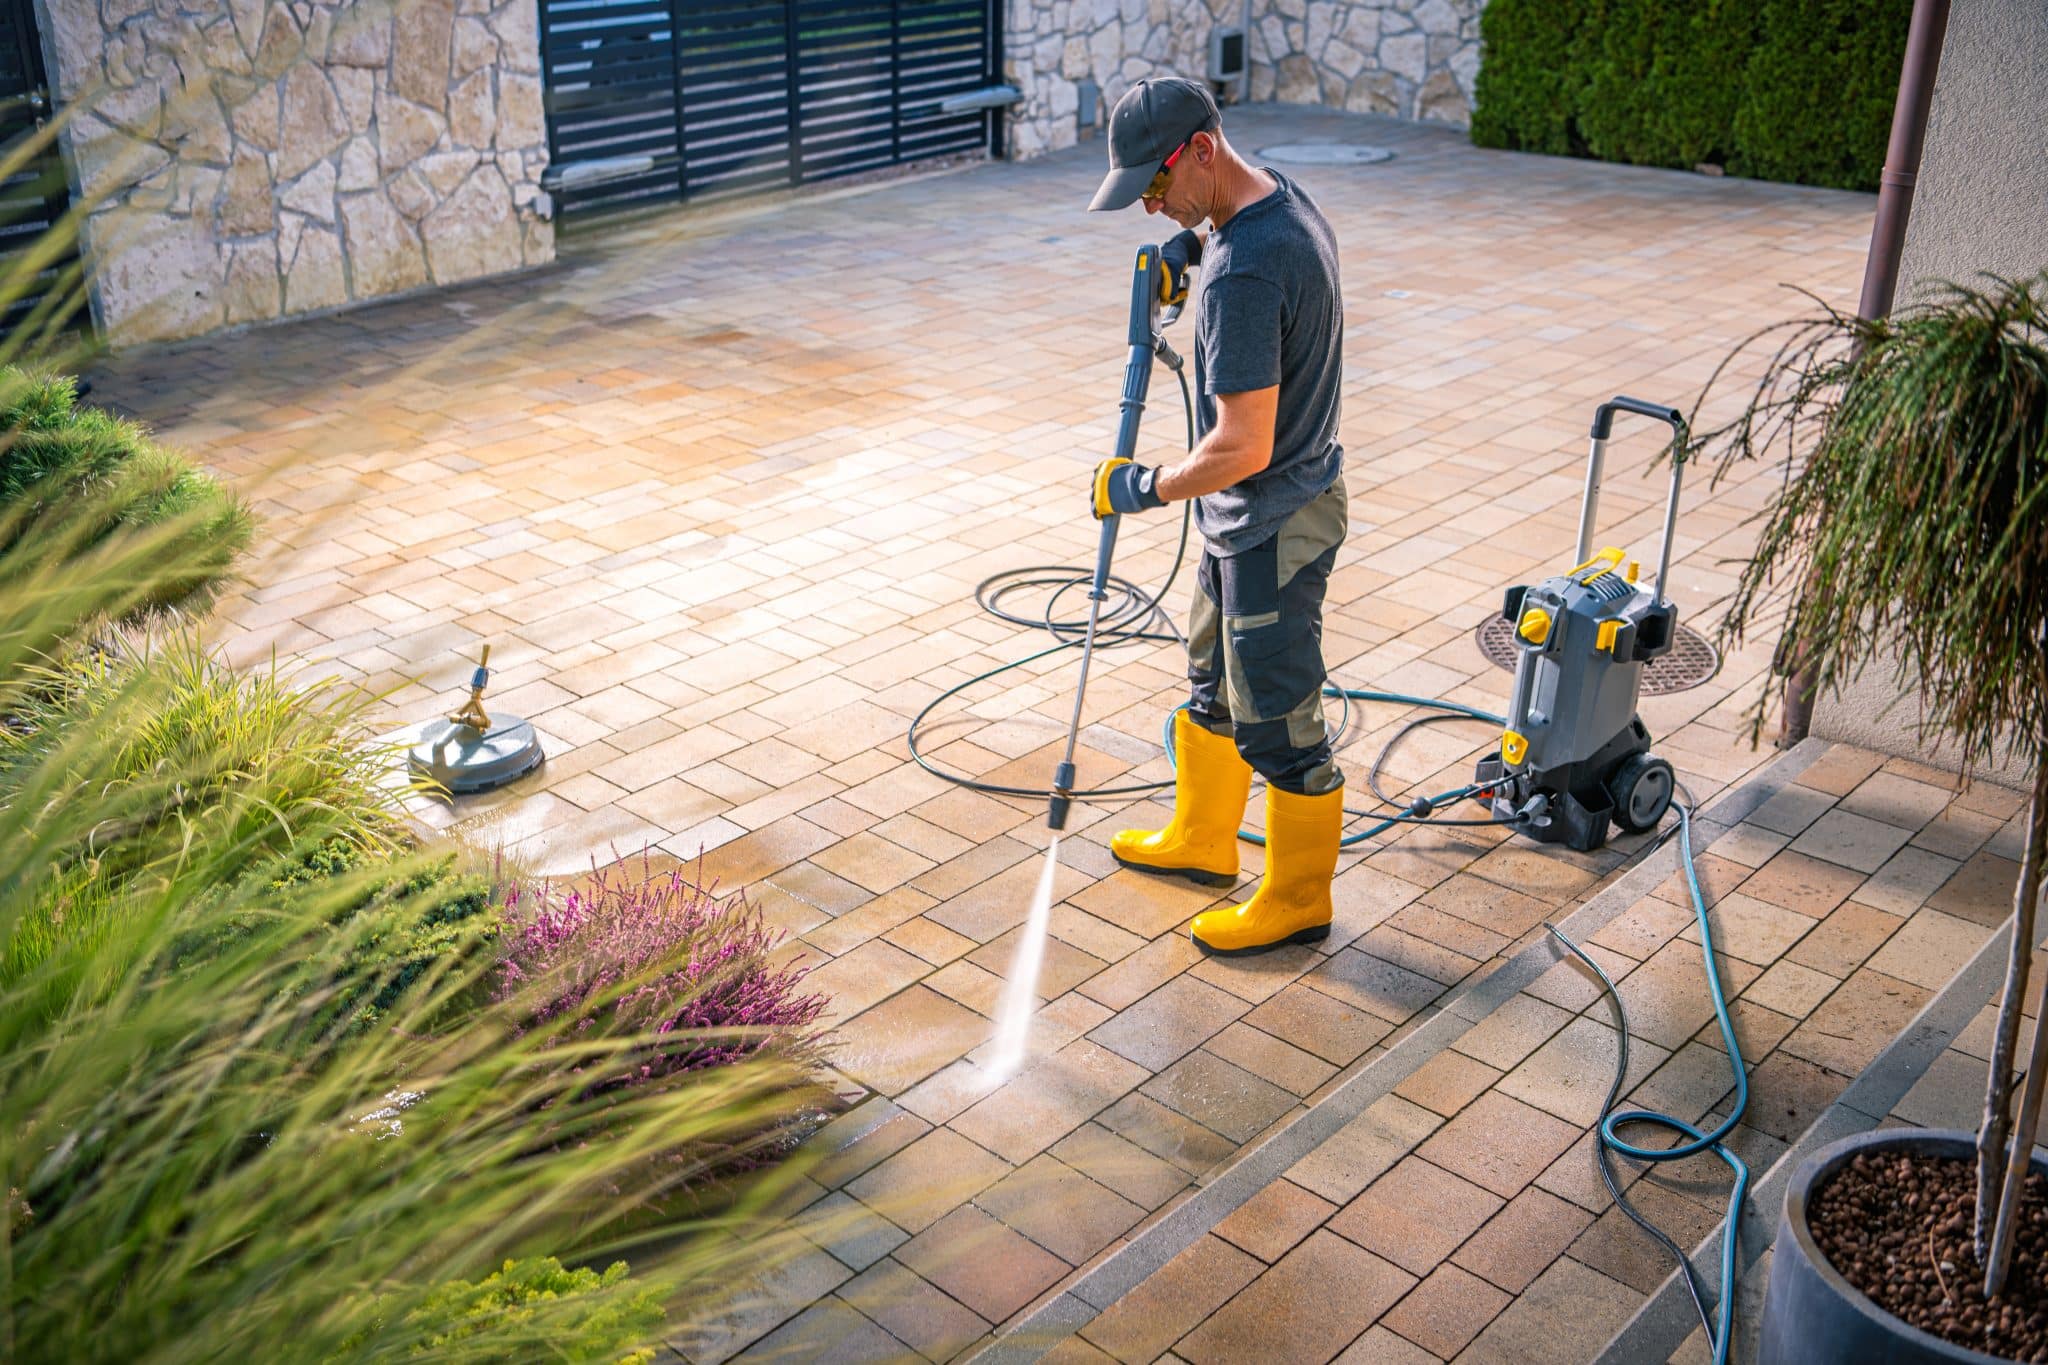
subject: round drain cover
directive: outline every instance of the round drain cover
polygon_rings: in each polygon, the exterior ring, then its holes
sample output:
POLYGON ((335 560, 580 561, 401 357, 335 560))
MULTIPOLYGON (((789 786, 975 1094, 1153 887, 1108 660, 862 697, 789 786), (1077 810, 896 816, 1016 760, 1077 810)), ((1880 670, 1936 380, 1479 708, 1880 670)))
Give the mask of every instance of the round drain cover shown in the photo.
MULTIPOLYGON (((1643 695, 1666 695, 1692 689, 1709 681, 1718 671, 1722 660, 1713 645, 1703 635, 1680 623, 1671 650, 1646 664, 1639 687, 1643 695)), ((1493 664, 1513 672, 1518 654, 1512 622, 1496 614, 1482 622, 1475 632, 1475 641, 1481 653, 1493 664)))
POLYGON ((1260 148, 1256 154, 1261 159, 1274 162, 1311 165, 1360 165, 1380 163, 1393 159, 1395 153, 1389 149, 1371 145, 1340 143, 1289 143, 1260 148))

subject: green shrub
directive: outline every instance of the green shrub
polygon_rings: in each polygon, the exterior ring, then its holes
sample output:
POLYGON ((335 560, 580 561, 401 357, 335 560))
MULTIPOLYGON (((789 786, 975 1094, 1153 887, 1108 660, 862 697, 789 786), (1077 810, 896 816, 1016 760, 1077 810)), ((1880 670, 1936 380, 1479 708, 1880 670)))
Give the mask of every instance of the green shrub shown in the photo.
POLYGON ((1743 175, 1845 188, 1875 189, 1884 160, 1913 0, 1766 0, 1761 7, 1758 41, 1748 65, 1744 94, 1734 120, 1736 152, 1730 168, 1743 175))
POLYGON ((1742 175, 1850 188, 1874 188, 1881 169, 1912 0, 1665 0, 1491 0, 1481 19, 1484 54, 1477 82, 1471 138, 1478 145, 1672 167, 1714 163, 1742 175))
MULTIPOLYGON (((223 581, 254 536, 254 517, 239 497, 185 459, 155 444, 141 426, 76 403, 75 381, 62 375, 32 375, 13 367, 0 367, 0 510, 91 497, 104 514, 71 549, 75 555, 122 528, 178 526, 182 541, 133 613, 201 601, 223 581)), ((16 550, 11 537, 0 537, 0 553, 16 550)))
MULTIPOLYGON (((74 638, 167 566, 151 539, 111 537, 90 574, 0 565, 0 714, 31 717, 10 748, 0 798, 0 958, 22 964, 0 980, 0 1188, 7 1191, 0 1298, 0 1358, 169 1365, 214 1361, 566 1360, 633 1349, 654 1302, 683 1313, 692 1295, 728 1289, 739 1244, 750 1271, 772 1272, 800 1243, 766 1218, 799 1186, 801 1163, 767 1168, 722 1191, 716 1208, 647 1216, 691 1174, 649 1187, 648 1160, 662 1150, 770 1151, 808 1092, 786 1059, 758 1056, 646 1086, 593 1095, 589 1070, 615 1071, 663 1040, 629 1031, 594 1038, 573 1016, 536 1021, 485 1001, 465 1014, 453 1004, 488 992, 491 952, 433 953, 370 1028, 358 1027, 347 995, 373 960, 395 976, 393 925, 430 923, 442 887, 431 858, 357 858, 348 783, 318 780, 354 771, 355 758, 313 754, 312 726, 239 721, 233 708, 177 705, 176 670, 139 664, 83 686, 97 701, 52 686, 39 641, 74 638), (69 878, 90 889, 101 912, 96 934, 57 933, 33 954, 18 947, 24 931, 50 925, 50 889, 69 878), (629 1257, 635 1278, 556 1292, 545 1264, 504 1272, 505 1261, 550 1255, 600 1266, 629 1257), (231 771, 206 744, 260 754, 250 735, 291 737, 290 781, 231 771), (238 926, 201 954, 186 950, 221 923, 238 926), (288 813, 263 794, 298 792, 288 813)), ((671 987, 673 962, 641 963, 605 988, 621 995, 671 987)), ((102 515, 90 508, 53 509, 55 532, 102 515)))
POLYGON ((75 655, 61 664, 22 668, 15 678, 29 681, 5 707, 10 723, 0 729, 0 802, 56 811, 86 782, 94 785, 111 818, 82 841, 50 851, 50 875, 0 956, 0 980, 16 980, 62 940, 100 941, 109 933, 115 888, 136 877, 157 876, 196 846, 231 850, 257 868, 289 854, 308 876, 324 855, 299 851, 309 821, 328 828, 335 843, 389 853, 401 838, 393 796, 383 780, 392 756, 359 737, 360 697, 333 685, 297 689, 273 672, 239 675, 188 633, 176 633, 143 658, 121 661, 102 654, 75 655))
POLYGON ((617 1361, 621 1365, 646 1365, 655 1355, 648 1345, 666 1315, 654 1295, 628 1285, 626 1263, 614 1262, 601 1275, 589 1269, 566 1269, 553 1256, 511 1260, 480 1282, 455 1281, 438 1286, 405 1319, 421 1333, 411 1352, 415 1356, 448 1354, 461 1343, 501 1333, 508 1324, 533 1324, 539 1308, 551 1309, 548 1340, 558 1359, 574 1361, 617 1361))
POLYGON ((1587 0, 1491 0, 1481 18, 1483 56, 1477 76, 1470 136, 1477 145, 1557 155, 1576 155, 1584 153, 1584 141, 1575 124, 1578 76, 1573 59, 1574 40, 1580 28, 1587 0))

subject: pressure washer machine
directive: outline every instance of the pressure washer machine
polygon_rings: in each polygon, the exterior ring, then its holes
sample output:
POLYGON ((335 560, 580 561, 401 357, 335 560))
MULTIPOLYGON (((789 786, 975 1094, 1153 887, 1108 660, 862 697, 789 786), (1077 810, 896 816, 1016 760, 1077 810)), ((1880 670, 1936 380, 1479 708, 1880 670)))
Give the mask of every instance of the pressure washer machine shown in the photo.
POLYGON ((1606 843, 1611 822, 1630 834, 1655 829, 1675 795, 1671 764, 1649 753, 1652 741, 1637 712, 1643 669, 1672 648, 1678 616, 1665 591, 1687 451, 1687 426, 1679 410, 1623 396, 1599 405, 1593 423, 1575 559, 1571 571, 1507 591, 1501 613, 1512 625, 1518 654, 1511 700, 1498 754, 1480 760, 1475 778, 1495 817, 1531 839, 1590 852, 1606 843), (1639 565, 1612 546, 1592 552, 1606 444, 1618 412, 1654 418, 1672 427, 1671 474, 1657 574, 1650 588, 1638 583, 1639 565))

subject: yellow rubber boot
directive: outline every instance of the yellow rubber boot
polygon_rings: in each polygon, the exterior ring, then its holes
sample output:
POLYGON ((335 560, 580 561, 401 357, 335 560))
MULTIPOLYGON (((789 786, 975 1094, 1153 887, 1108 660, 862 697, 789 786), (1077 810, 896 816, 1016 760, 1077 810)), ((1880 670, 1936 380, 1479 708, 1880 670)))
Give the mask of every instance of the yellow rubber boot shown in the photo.
POLYGON ((1190 929, 1195 943, 1203 952, 1225 956, 1258 953, 1289 944, 1316 942, 1328 937, 1333 911, 1331 886, 1339 851, 1343 818, 1343 788, 1315 796, 1298 795, 1268 786, 1267 797, 1265 876, 1253 897, 1243 904, 1204 912, 1195 918, 1190 929))
POLYGON ((1113 834, 1110 847, 1118 863, 1138 870, 1177 875, 1206 885, 1234 885, 1239 871, 1238 836, 1247 801, 1252 771, 1237 750, 1234 739, 1202 728, 1181 711, 1175 714, 1176 769, 1173 819, 1164 830, 1125 830, 1113 834))

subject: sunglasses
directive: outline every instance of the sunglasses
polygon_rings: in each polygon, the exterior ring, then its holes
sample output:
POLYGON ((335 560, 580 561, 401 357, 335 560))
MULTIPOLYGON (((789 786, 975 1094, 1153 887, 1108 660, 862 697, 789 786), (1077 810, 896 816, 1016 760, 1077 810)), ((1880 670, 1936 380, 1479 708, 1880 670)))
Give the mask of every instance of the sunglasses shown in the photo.
POLYGON ((1171 171, 1180 155, 1185 152, 1191 138, 1178 146, 1166 159, 1141 195, 1141 200, 1154 201, 1162 199, 1166 192, 1171 171))

